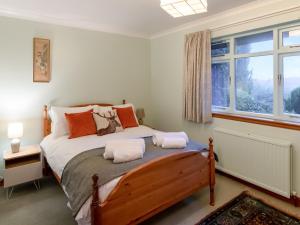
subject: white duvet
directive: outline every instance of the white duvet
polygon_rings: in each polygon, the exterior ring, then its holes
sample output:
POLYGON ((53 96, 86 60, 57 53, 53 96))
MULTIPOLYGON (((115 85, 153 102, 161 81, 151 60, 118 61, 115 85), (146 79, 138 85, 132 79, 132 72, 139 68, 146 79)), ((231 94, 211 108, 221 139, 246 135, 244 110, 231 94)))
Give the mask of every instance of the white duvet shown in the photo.
MULTIPOLYGON (((54 172, 60 177, 62 176, 62 172, 69 161, 75 156, 85 151, 93 149, 98 148, 104 147, 108 140, 122 139, 135 138, 139 138, 152 136, 156 131, 148 127, 144 126, 141 126, 133 128, 127 128, 122 132, 110 134, 103 136, 91 135, 73 139, 68 139, 68 136, 64 136, 56 138, 52 135, 47 136, 40 144, 43 150, 43 153, 46 158, 48 163, 54 172)), ((77 214, 76 219, 79 225, 86 225, 90 224, 90 208, 91 198, 89 198, 77 214)), ((119 177, 103 185, 99 189, 99 193, 101 201, 105 201, 108 196, 117 184, 121 177, 119 177)))

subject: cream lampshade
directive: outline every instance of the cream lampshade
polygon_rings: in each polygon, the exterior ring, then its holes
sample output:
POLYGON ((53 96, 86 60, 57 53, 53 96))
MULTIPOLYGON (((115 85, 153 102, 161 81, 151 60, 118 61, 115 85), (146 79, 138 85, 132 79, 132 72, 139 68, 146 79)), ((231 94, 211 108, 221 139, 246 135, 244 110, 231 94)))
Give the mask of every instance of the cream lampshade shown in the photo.
POLYGON ((19 152, 20 146, 20 139, 23 135, 23 124, 18 122, 14 122, 16 123, 9 123, 8 128, 8 138, 11 139, 12 139, 11 144, 11 148, 13 153, 15 153, 19 152))

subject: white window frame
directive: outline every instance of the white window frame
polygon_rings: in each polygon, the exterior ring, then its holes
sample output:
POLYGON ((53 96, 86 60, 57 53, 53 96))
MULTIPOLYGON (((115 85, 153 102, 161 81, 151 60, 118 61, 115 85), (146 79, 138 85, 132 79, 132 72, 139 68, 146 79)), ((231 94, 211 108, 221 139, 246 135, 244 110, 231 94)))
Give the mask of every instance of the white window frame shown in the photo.
POLYGON ((284 113, 283 102, 283 82, 280 82, 280 79, 283 79, 283 57, 289 55, 295 54, 300 55, 300 46, 283 46, 283 40, 282 36, 284 32, 297 29, 300 29, 300 23, 296 23, 296 24, 267 28, 235 35, 224 37, 214 39, 213 42, 224 41, 228 41, 230 46, 230 53, 223 56, 217 57, 212 57, 212 63, 230 62, 230 107, 224 107, 212 106, 212 111, 218 113, 233 114, 237 115, 253 117, 270 119, 274 120, 283 121, 295 122, 300 123, 300 115, 296 114, 292 114, 284 113), (268 55, 273 55, 273 80, 274 84, 273 85, 274 89, 273 94, 273 114, 266 114, 250 112, 238 111, 236 108, 235 79, 235 60, 241 58, 250 57, 265 56, 268 55), (241 37, 256 34, 263 33, 269 31, 273 31, 273 50, 269 51, 243 54, 235 54, 235 39, 241 37))

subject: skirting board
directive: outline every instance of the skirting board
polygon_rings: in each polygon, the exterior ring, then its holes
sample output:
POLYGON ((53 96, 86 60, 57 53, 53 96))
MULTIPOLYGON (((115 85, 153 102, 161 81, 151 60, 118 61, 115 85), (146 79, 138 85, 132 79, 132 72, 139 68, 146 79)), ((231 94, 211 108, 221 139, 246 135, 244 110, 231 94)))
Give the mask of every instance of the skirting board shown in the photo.
POLYGON ((216 169, 216 172, 221 175, 225 176, 241 183, 252 188, 265 193, 271 195, 271 196, 289 203, 294 205, 296 207, 300 207, 300 197, 295 196, 291 196, 291 198, 287 198, 272 192, 256 185, 249 182, 236 177, 226 173, 220 170, 216 169))

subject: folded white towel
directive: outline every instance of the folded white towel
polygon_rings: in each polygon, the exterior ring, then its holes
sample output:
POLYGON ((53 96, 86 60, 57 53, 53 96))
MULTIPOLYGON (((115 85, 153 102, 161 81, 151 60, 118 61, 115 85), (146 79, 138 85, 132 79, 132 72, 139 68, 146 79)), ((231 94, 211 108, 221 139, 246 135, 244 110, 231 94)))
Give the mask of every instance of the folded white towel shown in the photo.
POLYGON ((107 142, 105 147, 105 151, 103 155, 104 159, 113 159, 113 151, 120 146, 122 146, 120 142, 118 141, 111 141, 107 142))
POLYGON ((162 148, 185 148, 187 144, 185 139, 181 137, 165 137, 164 139, 163 137, 162 148))
POLYGON ((141 146, 143 153, 145 150, 145 143, 144 139, 120 139, 118 140, 113 140, 107 141, 105 148, 105 153, 104 151, 103 157, 106 159, 114 159, 114 151, 120 149, 121 149, 125 146, 131 146, 132 144, 134 145, 141 146))
POLYGON ((143 158, 144 150, 140 144, 136 143, 131 143, 122 146, 114 151, 113 153, 113 157, 114 157, 113 163, 122 163, 131 161, 143 158))
POLYGON ((187 144, 189 141, 189 139, 186 133, 184 132, 159 132, 158 134, 158 132, 154 134, 152 139, 154 144, 154 145, 161 146, 162 146, 163 139, 167 137, 173 137, 184 138, 187 144))

